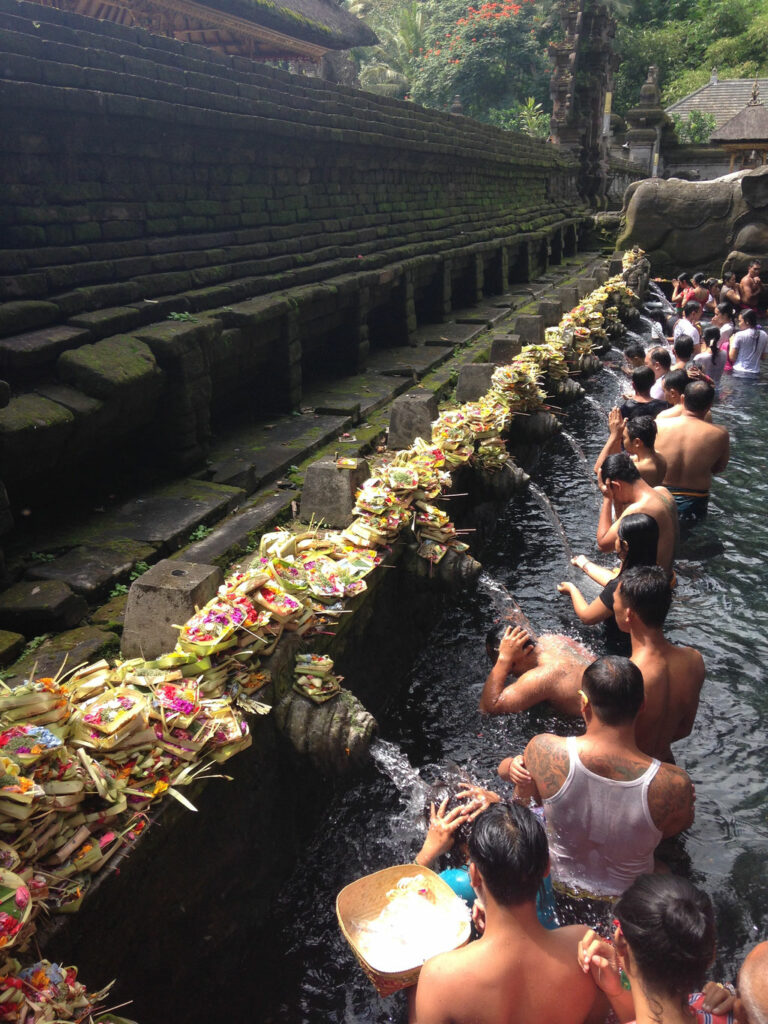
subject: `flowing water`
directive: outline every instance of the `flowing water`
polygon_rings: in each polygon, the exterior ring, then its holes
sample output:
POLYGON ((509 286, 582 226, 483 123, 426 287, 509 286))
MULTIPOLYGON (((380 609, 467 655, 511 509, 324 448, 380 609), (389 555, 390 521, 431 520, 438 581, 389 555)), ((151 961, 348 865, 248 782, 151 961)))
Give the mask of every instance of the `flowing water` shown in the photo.
MULTIPOLYGON (((477 702, 489 667, 484 648, 484 633, 513 606, 513 594, 538 631, 565 632, 585 641, 600 655, 605 649, 601 631, 582 626, 573 615, 569 600, 556 594, 556 585, 567 576, 564 546, 596 556, 594 492, 572 445, 550 444, 535 469, 531 492, 511 501, 499 523, 477 592, 464 595, 436 622, 408 682, 407 696, 381 722, 383 741, 376 745, 373 764, 334 798, 303 859, 283 889, 273 924, 274 970, 266 963, 258 977, 242 982, 256 1020, 321 1024, 405 1022, 404 996, 380 1000, 358 966, 335 924, 335 894, 347 883, 373 870, 412 859, 423 838, 422 809, 429 781, 453 765, 467 770, 478 782, 501 786, 494 772, 501 757, 521 751, 532 734, 546 730, 566 732, 566 724, 538 712, 488 719, 477 713, 477 702)), ((768 423, 765 416, 768 382, 725 380, 714 418, 732 431, 732 459, 724 477, 715 483, 709 520, 685 540, 678 565, 679 585, 668 622, 668 636, 701 649, 707 663, 707 678, 693 735, 675 746, 677 759, 693 777, 697 794, 696 821, 684 840, 681 869, 711 894, 717 909, 719 940, 715 977, 732 981, 744 951, 768 932, 768 794, 768 748, 764 741, 768 702, 765 669, 768 661, 768 528, 763 511, 768 503, 768 423)), ((568 410, 564 423, 589 462, 594 459, 605 441, 604 411, 615 401, 615 380, 603 372, 587 384, 591 395, 568 410)))

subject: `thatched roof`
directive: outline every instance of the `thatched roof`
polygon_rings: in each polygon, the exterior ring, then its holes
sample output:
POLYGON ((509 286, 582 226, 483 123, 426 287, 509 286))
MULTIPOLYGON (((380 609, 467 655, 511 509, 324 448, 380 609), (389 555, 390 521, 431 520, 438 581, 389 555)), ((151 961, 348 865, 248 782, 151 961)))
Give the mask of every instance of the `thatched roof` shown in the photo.
MULTIPOLYGON (((718 80, 716 72, 713 72, 710 82, 687 96, 666 108, 666 113, 671 116, 677 114, 684 118, 694 111, 710 114, 716 118, 716 132, 745 108, 750 99, 755 79, 718 80)), ((756 79, 763 96, 768 96, 768 79, 756 79)))
POLYGON ((351 14, 332 0, 258 0, 197 0, 208 8, 228 13, 289 36, 335 50, 374 45, 378 42, 376 35, 362 20, 351 14))
POLYGON ((727 143, 768 141, 768 111, 759 98, 759 87, 756 80, 753 87, 751 99, 742 110, 715 131, 710 137, 712 142, 723 142, 727 143))

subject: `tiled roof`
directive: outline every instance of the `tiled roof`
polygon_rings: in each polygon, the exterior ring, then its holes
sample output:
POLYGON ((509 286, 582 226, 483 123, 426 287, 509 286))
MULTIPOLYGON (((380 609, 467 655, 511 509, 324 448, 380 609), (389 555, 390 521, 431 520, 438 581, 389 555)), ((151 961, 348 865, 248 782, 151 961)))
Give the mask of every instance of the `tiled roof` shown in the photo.
POLYGON ((761 102, 754 104, 750 103, 735 116, 710 135, 711 142, 747 142, 768 140, 768 110, 761 102))
MULTIPOLYGON (((669 115, 678 114, 684 118, 694 110, 715 115, 717 131, 744 109, 750 100, 755 79, 738 79, 711 82, 668 107, 666 111, 669 115)), ((761 96, 768 98, 768 79, 757 79, 761 96)))

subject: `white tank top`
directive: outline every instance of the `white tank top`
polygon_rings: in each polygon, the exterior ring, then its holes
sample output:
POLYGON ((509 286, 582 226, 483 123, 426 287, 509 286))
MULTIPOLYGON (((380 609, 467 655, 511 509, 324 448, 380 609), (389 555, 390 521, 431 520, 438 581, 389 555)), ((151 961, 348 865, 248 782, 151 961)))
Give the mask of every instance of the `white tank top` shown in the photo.
POLYGON ((662 837, 651 816, 648 804, 648 789, 660 766, 660 761, 655 758, 643 775, 632 781, 618 781, 599 776, 584 766, 579 757, 575 737, 569 737, 566 742, 570 763, 568 776, 558 793, 543 801, 546 819, 553 879, 568 886, 598 895, 620 895, 639 874, 653 872, 655 849, 662 837))

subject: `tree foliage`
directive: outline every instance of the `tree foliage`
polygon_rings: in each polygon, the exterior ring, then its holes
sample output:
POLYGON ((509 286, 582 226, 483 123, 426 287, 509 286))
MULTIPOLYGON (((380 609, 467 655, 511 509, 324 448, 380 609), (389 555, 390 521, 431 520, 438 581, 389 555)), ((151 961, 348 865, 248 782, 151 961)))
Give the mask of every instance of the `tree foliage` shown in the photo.
POLYGON ((712 114, 706 113, 696 110, 692 110, 685 119, 679 114, 672 115, 675 131, 679 142, 692 144, 707 143, 716 126, 716 117, 712 114))

